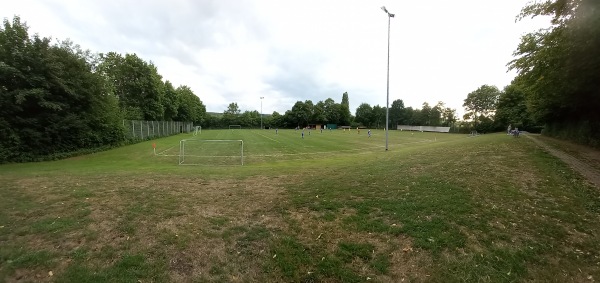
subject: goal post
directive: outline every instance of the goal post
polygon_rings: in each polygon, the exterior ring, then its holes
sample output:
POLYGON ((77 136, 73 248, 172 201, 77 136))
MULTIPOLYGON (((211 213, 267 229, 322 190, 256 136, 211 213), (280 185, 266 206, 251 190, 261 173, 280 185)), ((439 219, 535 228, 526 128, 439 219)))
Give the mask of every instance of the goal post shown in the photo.
POLYGON ((237 129, 241 129, 241 125, 229 125, 229 129, 232 130, 237 129))
POLYGON ((199 165, 222 166, 244 165, 244 149, 243 140, 213 140, 191 139, 185 139, 180 141, 179 161, 179 165, 199 165))

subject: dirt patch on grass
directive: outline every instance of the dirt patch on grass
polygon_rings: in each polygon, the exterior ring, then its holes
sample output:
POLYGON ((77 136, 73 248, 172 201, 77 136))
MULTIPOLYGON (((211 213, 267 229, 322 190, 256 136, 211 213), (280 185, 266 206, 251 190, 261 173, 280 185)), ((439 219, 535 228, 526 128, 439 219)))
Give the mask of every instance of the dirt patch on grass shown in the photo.
MULTIPOLYGON (((427 268, 431 266, 432 261, 430 254, 414 247, 411 239, 403 235, 396 236, 391 234, 362 232, 344 229, 343 219, 339 217, 331 221, 323 220, 321 213, 306 209, 290 211, 291 223, 297 223, 295 234, 302 243, 314 250, 321 251, 325 254, 334 255, 340 243, 346 243, 369 244, 373 246, 372 254, 373 258, 378 257, 388 258, 389 267, 386 273, 382 274, 373 269, 372 262, 356 259, 349 265, 364 278, 368 277, 379 282, 396 282, 409 281, 419 277, 423 282, 430 272, 427 268)), ((345 209, 335 215, 350 216, 356 212, 351 209, 345 209)))
MULTIPOLYGON (((70 262, 71 252, 84 247, 89 253, 87 263, 98 268, 110 267, 122 254, 147 254, 150 261, 164 261, 171 281, 187 281, 193 278, 228 281, 233 277, 259 280, 263 273, 263 263, 267 257, 268 241, 259 238, 270 229, 277 229, 282 222, 273 207, 285 200, 282 187, 283 180, 260 176, 242 180, 224 179, 218 180, 195 177, 174 179, 167 176, 137 176, 133 178, 126 176, 99 176, 94 178, 84 177, 66 177, 59 180, 40 177, 13 180, 13 185, 31 198, 44 213, 35 218, 36 213, 28 212, 28 222, 33 222, 48 215, 67 217, 72 214, 74 207, 88 209, 90 214, 86 216, 89 222, 85 227, 62 235, 53 241, 44 233, 28 233, 20 237, 34 250, 50 250, 58 252, 54 262, 70 262), (148 253, 148 249, 154 249, 160 253, 148 253), (243 246, 237 243, 243 238, 243 246)), ((8 280, 26 280, 40 281, 36 273, 23 270, 14 273, 8 280)), ((59 264, 54 271, 54 275, 60 275, 68 265, 59 264)))

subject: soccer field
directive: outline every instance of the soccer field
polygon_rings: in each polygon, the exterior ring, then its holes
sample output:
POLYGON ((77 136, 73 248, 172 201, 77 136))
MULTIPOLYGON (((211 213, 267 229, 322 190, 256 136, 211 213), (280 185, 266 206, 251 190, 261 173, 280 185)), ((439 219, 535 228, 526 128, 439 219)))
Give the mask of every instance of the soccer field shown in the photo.
MULTIPOLYGON (((277 130, 238 129, 234 130, 203 130, 201 134, 196 136, 184 134, 158 140, 152 142, 156 147, 156 157, 155 162, 176 164, 181 151, 180 141, 185 139, 185 154, 195 158, 188 158, 184 164, 209 165, 241 165, 240 160, 242 156, 239 141, 243 141, 243 163, 248 166, 276 162, 299 160, 313 160, 381 153, 385 152, 385 130, 371 130, 371 136, 368 135, 368 130, 322 130, 277 130)), ((445 133, 434 133, 390 131, 388 138, 388 149, 397 151, 420 145, 464 139, 466 135, 456 135, 445 133)))

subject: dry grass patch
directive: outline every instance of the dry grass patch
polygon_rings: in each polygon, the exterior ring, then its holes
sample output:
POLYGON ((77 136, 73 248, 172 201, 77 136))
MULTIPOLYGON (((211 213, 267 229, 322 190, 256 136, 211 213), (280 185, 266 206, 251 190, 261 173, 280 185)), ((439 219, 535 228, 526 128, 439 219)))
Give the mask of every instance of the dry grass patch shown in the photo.
MULTIPOLYGON (((23 231, 19 237, 20 242, 26 243, 31 250, 49 250, 57 254, 50 264, 55 275, 60 275, 73 260, 72 254, 83 248, 83 264, 96 270, 113 266, 118 258, 126 254, 145 254, 148 260, 161 262, 169 271, 169 278, 176 280, 195 278, 215 279, 248 278, 259 278, 263 274, 262 269, 264 258, 256 257, 263 254, 267 257, 269 230, 279 226, 277 212, 273 210, 273 206, 283 201, 283 190, 276 184, 282 184, 281 180, 273 181, 265 177, 255 177, 244 180, 219 180, 192 178, 170 180, 167 176, 137 177, 114 176, 66 177, 59 180, 42 177, 11 180, 16 190, 30 198, 34 209, 16 210, 8 216, 31 224, 22 226, 23 231), (57 219, 74 219, 82 208, 88 213, 79 220, 83 224, 59 230, 60 236, 51 228, 54 223, 44 223, 44 230, 31 230, 30 225, 51 216, 57 219), (230 232, 237 227, 241 227, 238 232, 230 232), (266 239, 259 238, 264 234, 266 239)), ((9 278, 23 280, 39 280, 34 274, 15 270, 9 278)))

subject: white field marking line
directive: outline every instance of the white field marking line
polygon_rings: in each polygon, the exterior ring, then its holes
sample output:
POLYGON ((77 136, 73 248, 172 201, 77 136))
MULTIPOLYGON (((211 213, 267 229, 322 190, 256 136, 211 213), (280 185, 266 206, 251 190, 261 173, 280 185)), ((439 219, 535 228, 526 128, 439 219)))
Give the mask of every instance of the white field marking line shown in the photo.
POLYGON ((162 154, 165 152, 172 149, 173 148, 175 147, 173 146, 169 148, 162 151, 158 153, 155 153, 156 156, 163 156, 167 157, 180 156, 178 153, 178 155, 174 155, 162 154))
POLYGON ((268 139, 272 141, 274 141, 278 143, 280 143, 279 141, 266 136, 258 132, 254 131, 252 131, 252 132, 257 134, 268 139))
MULTIPOLYGON (((245 155, 245 157, 269 157, 290 156, 313 155, 318 154, 322 155, 323 154, 334 154, 330 151, 321 151, 321 152, 299 153, 289 153, 275 154, 253 155, 245 155)), ((385 146, 381 145, 377 145, 377 146, 366 148, 349 149, 343 150, 338 150, 334 152, 342 152, 361 151, 365 151, 369 149, 376 148, 382 148, 385 146)), ((426 140, 418 141, 414 142, 404 143, 398 145, 416 144, 418 143, 433 142, 433 140, 426 140)), ((359 154, 365 154, 368 152, 362 152, 359 154)))
POLYGON ((212 157, 217 158, 232 157, 241 158, 241 155, 235 155, 231 156, 231 155, 226 156, 218 155, 209 155, 211 156, 203 155, 185 155, 185 157, 212 157))
POLYGON ((223 164, 225 165, 206 164, 192 164, 180 163, 179 166, 195 166, 204 167, 208 166, 213 167, 233 167, 244 166, 239 164, 235 165, 233 164, 229 165, 223 164))

